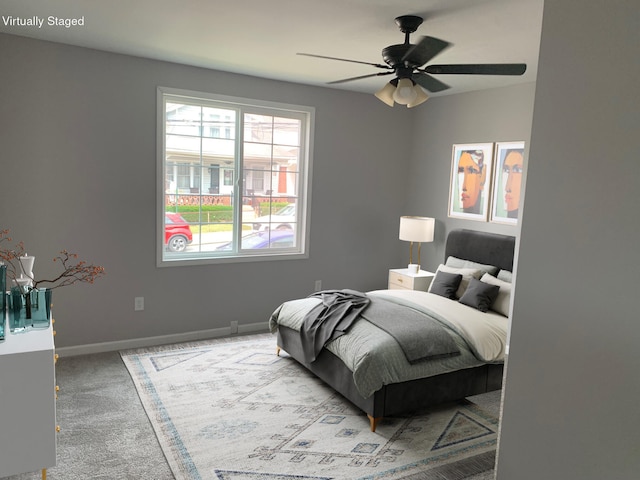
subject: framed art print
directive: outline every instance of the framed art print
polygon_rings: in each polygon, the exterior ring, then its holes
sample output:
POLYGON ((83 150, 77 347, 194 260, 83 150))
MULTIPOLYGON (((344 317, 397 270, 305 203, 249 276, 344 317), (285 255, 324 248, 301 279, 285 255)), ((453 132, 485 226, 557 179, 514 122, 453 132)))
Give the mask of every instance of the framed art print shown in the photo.
POLYGON ((494 176, 492 192, 491 221, 499 223, 517 224, 519 216, 520 196, 522 184, 522 174, 524 166, 524 154, 525 142, 503 142, 501 143, 496 143, 495 162, 496 166, 494 176))
POLYGON ((482 143, 478 144, 453 144, 449 202, 449 217, 486 221, 488 212, 490 200, 490 187, 494 147, 493 143, 482 143))

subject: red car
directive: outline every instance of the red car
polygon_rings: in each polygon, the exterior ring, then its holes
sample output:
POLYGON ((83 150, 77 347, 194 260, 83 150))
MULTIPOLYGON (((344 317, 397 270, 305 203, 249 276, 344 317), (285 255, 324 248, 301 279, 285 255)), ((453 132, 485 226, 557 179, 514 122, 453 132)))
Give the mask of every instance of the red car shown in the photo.
POLYGON ((185 250, 188 244, 192 243, 193 237, 189 224, 184 220, 180 214, 165 212, 165 244, 170 252, 181 252, 185 250))

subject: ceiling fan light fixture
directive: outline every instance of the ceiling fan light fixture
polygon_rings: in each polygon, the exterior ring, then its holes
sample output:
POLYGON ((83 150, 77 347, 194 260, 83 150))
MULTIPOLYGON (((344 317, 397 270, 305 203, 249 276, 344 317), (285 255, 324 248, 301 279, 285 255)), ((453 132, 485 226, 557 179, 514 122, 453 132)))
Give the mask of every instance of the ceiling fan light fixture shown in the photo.
POLYGON ((412 80, 408 78, 402 78, 398 80, 398 84, 393 95, 393 100, 397 103, 403 105, 408 105, 415 101, 418 95, 414 88, 414 84, 412 80))
POLYGON ((407 108, 411 108, 419 105, 425 102, 429 97, 426 93, 419 85, 414 85, 414 89, 416 93, 416 99, 407 105, 407 108))
POLYGON ((392 82, 387 82, 384 87, 374 94, 377 98, 392 108, 394 106, 394 102, 393 95, 396 89, 392 82))

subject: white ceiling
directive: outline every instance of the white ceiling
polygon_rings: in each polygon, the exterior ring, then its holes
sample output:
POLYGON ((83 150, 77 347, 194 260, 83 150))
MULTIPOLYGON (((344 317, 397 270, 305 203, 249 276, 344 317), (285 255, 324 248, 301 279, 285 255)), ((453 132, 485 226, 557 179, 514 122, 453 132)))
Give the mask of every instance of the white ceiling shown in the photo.
MULTIPOLYGON (((414 44, 422 34, 449 41, 452 45, 429 63, 527 63, 527 72, 521 77, 442 75, 436 77, 453 88, 436 95, 450 94, 535 81, 544 0, 185 0, 3 0, 0 4, 0 32, 132 55, 298 83, 325 86, 327 82, 381 71, 372 66, 298 56, 297 51, 382 64, 381 49, 389 45, 403 43, 404 37, 395 23, 395 17, 408 14, 421 16, 426 20, 411 38, 414 44), (84 27, 47 26, 48 16, 63 18, 84 18, 84 27), (25 19, 37 16, 45 21, 42 28, 12 25, 9 16, 25 19)), ((384 85, 391 77, 375 77, 329 87, 372 93, 384 85)))

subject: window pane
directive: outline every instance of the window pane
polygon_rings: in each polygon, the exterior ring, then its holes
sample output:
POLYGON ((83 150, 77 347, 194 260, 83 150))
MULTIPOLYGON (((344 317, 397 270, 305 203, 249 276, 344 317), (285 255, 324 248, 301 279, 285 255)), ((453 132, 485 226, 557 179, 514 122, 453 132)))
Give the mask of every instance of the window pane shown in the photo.
POLYGON ((245 141, 267 143, 272 143, 273 135, 273 117, 264 115, 249 114, 245 114, 244 119, 244 137, 245 141))
POLYGON ((298 147, 286 146, 281 146, 275 145, 273 151, 274 161, 281 165, 286 165, 289 171, 297 170, 298 166, 299 157, 300 151, 298 147))
POLYGON ((232 110, 208 107, 204 107, 202 113, 203 128, 202 135, 206 137, 234 139, 235 137, 235 122, 236 112, 232 110))
POLYGON ((273 148, 271 144, 261 144, 250 142, 244 142, 244 160, 245 164, 252 162, 257 162, 268 165, 270 163, 272 155, 272 148, 273 148))
POLYGON ((201 107, 197 106, 174 103, 167 103, 166 108, 166 114, 167 122, 166 129, 167 133, 170 133, 182 135, 199 135, 199 131, 201 118, 201 107))
POLYGON ((298 220, 295 199, 291 198, 271 198, 271 200, 260 204, 260 211, 261 215, 254 219, 252 227, 254 231, 296 230, 298 220))
POLYGON ((244 179, 245 195, 255 195, 264 196, 266 192, 265 189, 265 179, 268 183, 268 177, 265 170, 259 167, 255 168, 247 168, 243 169, 244 173, 244 179))
POLYGON ((285 249, 295 247, 295 229, 288 229, 284 230, 254 232, 242 237, 242 249, 259 249, 263 250, 278 249, 285 249))
POLYGON ((300 145, 301 120, 296 119, 277 117, 274 120, 274 124, 273 143, 275 144, 296 146, 300 145))

